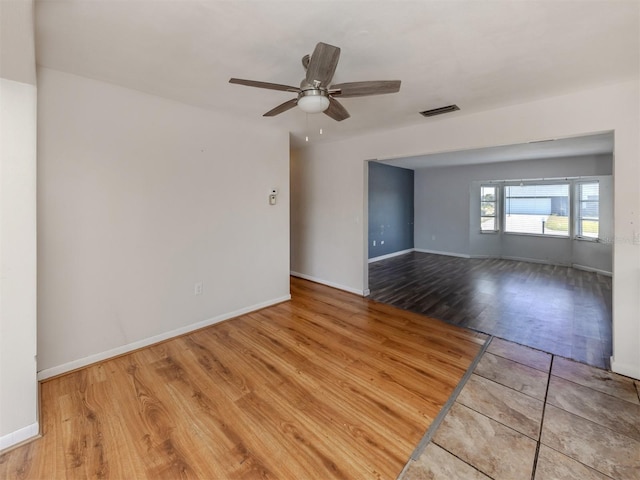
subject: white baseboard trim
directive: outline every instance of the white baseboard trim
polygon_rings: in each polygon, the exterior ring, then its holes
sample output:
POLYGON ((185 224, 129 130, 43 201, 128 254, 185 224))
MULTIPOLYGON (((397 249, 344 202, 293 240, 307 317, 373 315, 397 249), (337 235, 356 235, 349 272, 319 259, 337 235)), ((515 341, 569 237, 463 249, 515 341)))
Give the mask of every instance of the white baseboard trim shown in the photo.
POLYGON ((605 276, 612 277, 612 272, 607 271, 594 268, 593 267, 585 266, 577 264, 572 264, 572 267, 576 269, 591 272, 597 273, 605 276))
POLYGON ((39 423, 37 422, 15 431, 7 434, 0 437, 0 452, 32 439, 39 435, 39 423))
POLYGON ((638 365, 622 364, 615 361, 613 356, 610 358, 611 370, 616 373, 629 377, 640 380, 640 368, 638 365))
POLYGON ((289 271, 291 275, 297 277, 317 283, 329 286, 338 289, 342 290, 362 296, 366 296, 368 295, 367 291, 363 290, 354 289, 354 288, 332 282, 315 277, 305 274, 293 271, 289 271))
POLYGON ((418 248, 414 248, 415 253, 416 252, 434 254, 448 256, 458 257, 462 258, 466 258, 468 259, 472 257, 468 254, 463 254, 459 253, 442 251, 434 250, 422 249, 418 248))
POLYGON ((379 256, 368 259, 368 263, 372 263, 390 258, 391 258, 409 253, 413 252, 416 249, 413 248, 391 253, 389 254, 379 256))
POLYGON ((92 364, 128 353, 135 350, 167 340, 220 322, 292 299, 290 294, 281 297, 256 304, 231 312, 219 315, 215 317, 138 341, 134 342, 99 353, 39 371, 37 375, 38 381, 40 381, 78 369, 92 364))
POLYGON ((363 295, 363 296, 367 297, 370 296, 371 291, 370 290, 369 288, 368 288, 364 290, 363 295))

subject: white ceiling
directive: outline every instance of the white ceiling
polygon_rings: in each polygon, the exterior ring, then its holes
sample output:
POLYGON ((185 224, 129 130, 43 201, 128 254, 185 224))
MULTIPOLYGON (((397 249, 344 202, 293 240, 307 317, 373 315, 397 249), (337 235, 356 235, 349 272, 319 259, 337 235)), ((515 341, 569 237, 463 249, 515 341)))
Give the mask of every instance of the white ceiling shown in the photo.
POLYGON ((334 82, 402 79, 402 88, 398 94, 341 100, 352 116, 341 123, 321 114, 307 116, 297 109, 261 121, 290 131, 295 145, 309 132, 312 142, 333 140, 374 130, 438 121, 421 117, 419 111, 456 103, 462 110, 448 115, 460 115, 614 82, 638 76, 639 44, 639 1, 535 1, 519 0, 475 1, 333 1, 102 0, 40 0, 36 2, 36 52, 39 65, 132 88, 232 115, 255 119, 295 94, 228 84, 230 76, 297 86, 304 74, 300 59, 320 41, 341 47, 342 52, 334 82), (322 138, 315 132, 323 128, 322 138))
POLYGON ((425 155, 382 160, 379 162, 404 168, 414 169, 434 167, 467 165, 522 160, 609 154, 613 154, 614 140, 613 131, 599 134, 559 139, 551 139, 521 144, 509 145, 425 155))

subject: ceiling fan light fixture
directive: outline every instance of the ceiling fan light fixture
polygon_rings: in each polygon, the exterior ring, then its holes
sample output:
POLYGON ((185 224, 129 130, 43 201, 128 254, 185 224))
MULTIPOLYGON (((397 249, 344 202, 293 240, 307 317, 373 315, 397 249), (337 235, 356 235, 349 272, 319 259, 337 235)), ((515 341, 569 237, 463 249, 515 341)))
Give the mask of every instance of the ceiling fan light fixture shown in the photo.
POLYGON ((300 109, 306 113, 319 113, 325 111, 329 106, 330 102, 328 97, 320 90, 308 90, 302 92, 298 100, 297 105, 300 109))
POLYGON ((340 57, 340 48, 319 41, 312 54, 302 57, 302 64, 307 73, 300 83, 300 87, 274 83, 236 78, 230 78, 229 83, 259 88, 297 93, 297 97, 292 98, 263 114, 264 117, 272 117, 292 109, 297 105, 305 113, 319 113, 323 112, 332 119, 339 122, 349 118, 349 113, 335 97, 346 98, 395 93, 399 92, 401 80, 382 80, 351 82, 333 84, 332 80, 340 57))

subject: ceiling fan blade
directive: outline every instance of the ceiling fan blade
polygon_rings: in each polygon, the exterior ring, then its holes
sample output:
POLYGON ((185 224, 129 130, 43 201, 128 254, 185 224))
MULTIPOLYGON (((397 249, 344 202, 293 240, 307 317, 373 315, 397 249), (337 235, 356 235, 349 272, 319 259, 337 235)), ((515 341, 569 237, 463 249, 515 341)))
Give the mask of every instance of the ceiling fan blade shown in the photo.
POLYGON ((394 93, 400 90, 401 80, 393 80, 391 81, 374 81, 352 82, 332 85, 329 91, 330 94, 338 96, 342 98, 356 97, 383 94, 394 93), (339 90, 339 92, 333 92, 333 90, 339 90))
POLYGON ((315 82, 319 82, 319 86, 327 86, 332 79, 337 66, 340 54, 340 48, 320 42, 316 46, 307 66, 306 81, 309 85, 316 86, 315 82))
POLYGON ((350 115, 346 109, 336 100, 330 97, 329 96, 330 103, 328 108, 323 112, 328 116, 337 121, 341 121, 346 119, 350 117, 350 115))
POLYGON ((280 84, 242 79, 234 78, 229 79, 229 83, 267 89, 299 93, 300 89, 296 87, 280 84))
POLYGON ((277 115, 286 111, 296 106, 299 99, 295 98, 285 102, 271 110, 265 113, 263 116, 270 117, 277 115))

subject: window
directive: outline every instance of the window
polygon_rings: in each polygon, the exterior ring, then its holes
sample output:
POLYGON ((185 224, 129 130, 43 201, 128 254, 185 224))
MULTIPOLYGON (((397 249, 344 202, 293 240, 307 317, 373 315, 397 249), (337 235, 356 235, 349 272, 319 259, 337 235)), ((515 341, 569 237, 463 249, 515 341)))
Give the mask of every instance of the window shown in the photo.
POLYGON ((508 185, 504 187, 505 232, 514 233, 569 237, 569 184, 523 184, 519 185, 508 185))
POLYGON ((577 194, 578 199, 577 204, 577 223, 576 227, 577 237, 597 239, 599 235, 599 182, 582 182, 578 183, 577 194))
POLYGON ((498 229, 497 218, 497 198, 498 186, 484 185, 481 188, 481 232, 496 232, 498 229))

